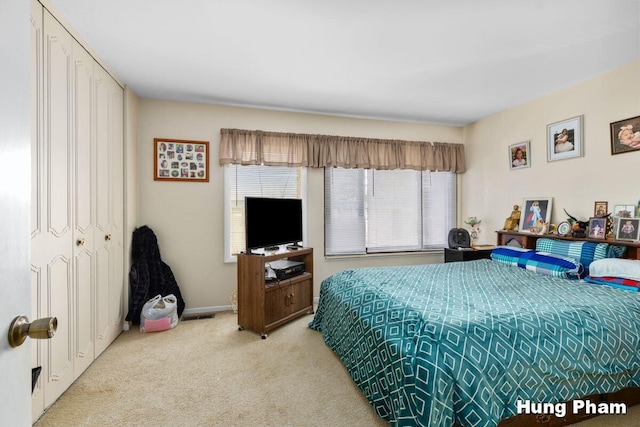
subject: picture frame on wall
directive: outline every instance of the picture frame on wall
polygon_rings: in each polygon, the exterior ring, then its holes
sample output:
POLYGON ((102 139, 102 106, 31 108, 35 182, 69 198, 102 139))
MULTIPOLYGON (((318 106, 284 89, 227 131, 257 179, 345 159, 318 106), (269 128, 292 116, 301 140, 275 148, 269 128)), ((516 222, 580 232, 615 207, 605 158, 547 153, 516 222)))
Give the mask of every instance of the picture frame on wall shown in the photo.
POLYGON ((209 141, 203 141, 183 140, 160 138, 154 138, 154 181, 161 181, 209 182, 209 141))
POLYGON ((542 228, 542 222, 549 224, 551 218, 552 204, 553 199, 550 197, 542 197, 540 198, 524 198, 522 208, 520 219, 519 230, 523 232, 531 232, 538 233, 542 228))
POLYGON ((607 218, 601 217, 593 217, 589 219, 588 232, 588 237, 596 239, 604 239, 606 236, 607 218))
POLYGON ((509 146, 509 160, 510 170, 522 169, 530 167, 530 141, 526 141, 514 144, 509 146))
POLYGON ((611 154, 613 155, 640 150, 640 116, 634 117, 610 123, 611 147, 611 154))
POLYGON ((640 218, 620 218, 616 227, 615 234, 616 240, 638 241, 638 238, 640 230, 640 218))
POLYGON ((583 115, 547 125, 547 149, 549 162, 559 160, 567 159, 582 156, 583 152, 583 115))

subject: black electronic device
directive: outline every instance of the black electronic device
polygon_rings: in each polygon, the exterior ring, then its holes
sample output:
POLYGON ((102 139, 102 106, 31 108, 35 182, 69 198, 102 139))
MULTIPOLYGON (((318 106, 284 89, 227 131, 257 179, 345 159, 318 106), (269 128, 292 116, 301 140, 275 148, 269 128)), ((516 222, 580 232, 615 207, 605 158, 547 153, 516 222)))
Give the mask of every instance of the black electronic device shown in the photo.
POLYGON ((452 228, 449 233, 448 240, 449 248, 454 249, 461 249, 470 248, 470 236, 467 230, 460 228, 452 228))
POLYGON ((251 253, 252 249, 264 248, 268 250, 278 249, 278 245, 287 244, 296 244, 303 241, 302 212, 302 200, 298 199, 250 197, 245 197, 245 240, 247 253, 251 253))
POLYGON ((305 262, 294 261, 283 259, 285 260, 278 260, 270 262, 268 266, 275 275, 278 280, 283 280, 291 278, 301 274, 305 272, 305 262))

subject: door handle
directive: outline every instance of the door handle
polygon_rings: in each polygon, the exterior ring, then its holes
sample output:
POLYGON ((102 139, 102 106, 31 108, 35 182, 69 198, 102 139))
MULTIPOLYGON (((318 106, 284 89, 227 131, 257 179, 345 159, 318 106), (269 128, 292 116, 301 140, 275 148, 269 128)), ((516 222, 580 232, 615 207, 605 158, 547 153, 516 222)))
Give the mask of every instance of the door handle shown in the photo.
POLYGON ((25 341, 27 336, 31 337, 33 339, 49 339, 53 337, 57 329, 57 317, 49 317, 38 319, 30 323, 26 316, 17 316, 11 323, 8 334, 8 340, 11 347, 18 347, 25 341))

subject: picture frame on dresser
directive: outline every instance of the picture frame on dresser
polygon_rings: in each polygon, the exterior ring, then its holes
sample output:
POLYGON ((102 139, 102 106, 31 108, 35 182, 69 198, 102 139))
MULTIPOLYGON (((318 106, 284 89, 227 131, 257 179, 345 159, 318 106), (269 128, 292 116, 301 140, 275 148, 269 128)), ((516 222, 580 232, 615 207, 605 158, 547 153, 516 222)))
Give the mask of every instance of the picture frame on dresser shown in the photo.
POLYGON ((636 206, 631 204, 627 205, 614 205, 613 214, 613 216, 617 217, 626 218, 634 218, 635 216, 636 210, 636 206))
POLYGON ((608 202, 604 201, 597 201, 595 202, 594 203, 594 216, 597 217, 605 216, 607 214, 608 210, 608 202))
POLYGON ((551 218, 552 204, 553 199, 550 197, 541 197, 537 198, 525 198, 523 201, 519 226, 519 230, 523 232, 539 232, 542 228, 542 223, 549 223, 551 218))
POLYGON ((639 241, 640 225, 640 218, 619 218, 619 220, 615 230, 615 240, 634 241, 639 241))
POLYGON ((547 125, 547 142, 548 162, 583 156, 583 126, 582 121, 583 115, 568 119, 547 125))
POLYGON ((593 217, 589 219, 588 234, 589 238, 600 239, 605 239, 606 235, 606 229, 607 217, 593 217))

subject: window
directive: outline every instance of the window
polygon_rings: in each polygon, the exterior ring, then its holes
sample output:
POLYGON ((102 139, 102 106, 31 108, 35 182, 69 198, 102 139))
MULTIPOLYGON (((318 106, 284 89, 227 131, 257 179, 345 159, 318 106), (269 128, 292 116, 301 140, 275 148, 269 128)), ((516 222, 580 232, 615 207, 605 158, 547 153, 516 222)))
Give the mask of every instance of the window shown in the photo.
POLYGON ((358 254, 385 252, 412 251, 446 247, 449 230, 455 226, 456 216, 456 173, 406 170, 385 170, 325 168, 325 251, 327 255, 358 254))
POLYGON ((240 165, 225 165, 225 262, 236 262, 235 254, 245 250, 244 198, 248 196, 259 197, 288 198, 299 198, 303 200, 303 234, 306 235, 306 170, 301 167, 292 167, 253 165, 244 166, 240 165))

